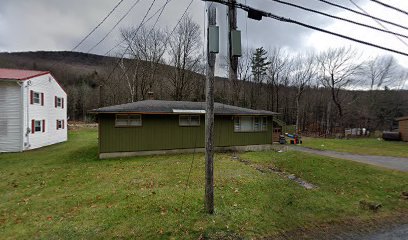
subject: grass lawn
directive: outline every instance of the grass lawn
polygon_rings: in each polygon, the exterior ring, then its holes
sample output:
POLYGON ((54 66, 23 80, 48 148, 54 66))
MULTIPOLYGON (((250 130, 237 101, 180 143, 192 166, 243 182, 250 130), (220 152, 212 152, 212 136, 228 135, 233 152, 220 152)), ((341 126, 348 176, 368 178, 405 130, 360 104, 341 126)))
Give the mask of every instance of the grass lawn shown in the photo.
POLYGON ((257 238, 274 236, 301 227, 314 227, 322 224, 336 222, 342 223, 351 219, 378 219, 408 210, 407 201, 400 198, 400 192, 408 190, 408 174, 378 168, 347 161, 336 160, 295 152, 280 153, 268 152, 244 153, 240 157, 262 167, 275 166, 292 173, 318 186, 316 190, 306 190, 290 180, 271 173, 262 173, 253 167, 232 159, 230 154, 217 154, 215 165, 215 196, 216 212, 212 217, 203 212, 204 159, 202 154, 195 154, 188 190, 184 191, 193 154, 97 160, 97 134, 95 130, 70 131, 69 142, 27 152, 14 154, 0 154, 0 230, 2 239, 30 239, 34 238, 49 239, 79 239, 131 238, 148 239, 156 238, 195 239, 201 237, 219 238, 232 237, 257 238), (377 213, 359 208, 359 200, 380 202, 384 206, 377 213))
POLYGON ((390 156, 401 157, 408 157, 408 143, 406 142, 385 141, 374 138, 345 139, 335 139, 315 138, 303 137, 303 146, 321 150, 330 150, 342 152, 348 152, 357 154, 368 155, 390 156))

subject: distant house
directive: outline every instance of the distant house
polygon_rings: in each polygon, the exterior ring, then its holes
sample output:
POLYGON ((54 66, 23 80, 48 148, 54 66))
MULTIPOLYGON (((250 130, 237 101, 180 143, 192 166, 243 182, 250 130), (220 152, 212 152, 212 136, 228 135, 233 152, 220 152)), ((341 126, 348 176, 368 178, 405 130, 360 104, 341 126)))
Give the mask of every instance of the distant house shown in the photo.
MULTIPOLYGON (((204 147, 205 129, 205 103, 201 102, 147 100, 137 102, 95 109, 89 112, 96 114, 99 122, 99 154, 100 158, 118 157, 183 152, 202 151, 204 147)), ((249 109, 217 103, 214 104, 215 122, 214 137, 216 150, 245 150, 270 149, 273 139, 273 117, 276 113, 268 111, 249 109)))
POLYGON ((395 119, 399 122, 399 130, 401 138, 404 141, 408 141, 408 116, 406 116, 404 117, 399 118, 395 119))
POLYGON ((67 112, 66 105, 67 95, 51 74, 47 71, 34 71, 28 70, 6 69, 0 68, 0 152, 18 152, 37 148, 56 143, 62 142, 67 140, 67 112))

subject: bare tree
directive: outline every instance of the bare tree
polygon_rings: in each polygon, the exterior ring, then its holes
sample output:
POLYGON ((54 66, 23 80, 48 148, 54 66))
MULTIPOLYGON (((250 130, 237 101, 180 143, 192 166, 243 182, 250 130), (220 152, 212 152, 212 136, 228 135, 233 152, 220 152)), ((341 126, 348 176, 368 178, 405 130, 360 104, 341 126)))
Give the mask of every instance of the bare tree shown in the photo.
POLYGON ((268 110, 278 111, 279 105, 279 95, 280 85, 283 80, 287 77, 290 72, 290 64, 291 60, 288 54, 280 48, 275 48, 270 54, 269 60, 270 64, 267 72, 267 79, 268 93, 267 106, 268 110))
POLYGON ((247 50, 244 50, 244 54, 239 58, 238 59, 238 79, 233 81, 232 84, 232 101, 234 105, 240 104, 243 106, 247 106, 246 101, 247 103, 247 99, 245 89, 243 89, 247 83, 251 78, 251 56, 253 51, 249 49, 245 49, 247 50), (242 94, 243 96, 240 95, 242 94), (242 101, 241 99, 242 96, 242 101))
POLYGON ((366 66, 367 76, 369 79, 370 86, 370 90, 374 90, 374 87, 378 88, 392 80, 395 72, 396 72, 396 63, 395 59, 391 56, 377 56, 377 57, 367 62, 366 66))
POLYGON ((194 72, 198 72, 200 70, 201 50, 201 46, 200 26, 192 20, 191 16, 186 16, 182 21, 175 32, 170 39, 170 46, 169 50, 170 64, 173 67, 169 75, 169 79, 171 84, 172 90, 171 94, 174 100, 181 100, 185 98, 190 94, 193 82, 194 72))
POLYGON ((343 122, 342 122, 344 113, 342 100, 340 95, 341 91, 348 87, 352 86, 357 84, 357 79, 356 77, 360 72, 362 64, 357 62, 357 51, 356 51, 350 47, 346 48, 342 47, 343 48, 330 49, 326 51, 321 53, 318 57, 320 68, 320 78, 323 85, 330 90, 331 99, 335 106, 339 117, 339 121, 342 128, 343 128, 343 122))
POLYGON ((157 74, 160 64, 164 63, 164 55, 166 51, 166 34, 160 29, 141 27, 136 28, 122 29, 122 37, 127 46, 129 46, 129 50, 125 55, 129 57, 133 61, 122 61, 120 64, 123 76, 126 81, 128 87, 132 102, 141 99, 146 99, 148 91, 152 91, 157 79, 157 74))
POLYGON ((316 78, 318 70, 318 66, 316 56, 312 54, 308 56, 300 55, 296 56, 293 64, 292 71, 292 84, 296 89, 296 133, 299 133, 300 125, 300 105, 301 99, 306 87, 310 85, 312 80, 316 78))

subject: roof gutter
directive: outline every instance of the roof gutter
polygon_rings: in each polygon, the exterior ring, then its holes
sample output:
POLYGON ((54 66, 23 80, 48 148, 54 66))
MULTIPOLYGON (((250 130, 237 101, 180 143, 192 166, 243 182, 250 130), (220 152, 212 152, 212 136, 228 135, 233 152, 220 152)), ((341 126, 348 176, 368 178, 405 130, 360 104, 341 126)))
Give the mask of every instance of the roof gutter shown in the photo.
MULTIPOLYGON (((192 114, 198 114, 203 115, 206 113, 186 112, 176 112, 178 113, 172 112, 132 112, 134 111, 122 112, 115 111, 107 112, 101 112, 89 110, 88 113, 93 114, 135 114, 154 115, 173 115, 192 114)), ((281 113, 271 113, 267 114, 262 113, 256 114, 242 114, 222 113, 215 113, 215 115, 222 116, 270 116, 281 115, 281 113)))

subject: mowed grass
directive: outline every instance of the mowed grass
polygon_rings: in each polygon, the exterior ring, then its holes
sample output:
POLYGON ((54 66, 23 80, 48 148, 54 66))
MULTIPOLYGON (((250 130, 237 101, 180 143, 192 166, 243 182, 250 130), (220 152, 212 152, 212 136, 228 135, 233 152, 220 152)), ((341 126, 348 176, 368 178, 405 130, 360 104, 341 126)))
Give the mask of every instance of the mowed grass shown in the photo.
POLYGON ((408 157, 408 142, 403 142, 389 141, 379 140, 375 138, 369 138, 347 139, 335 139, 315 138, 311 138, 307 137, 302 139, 303 141, 303 146, 315 149, 324 150, 330 150, 342 152, 346 152, 364 155, 394 156, 397 157, 408 157))
POLYGON ((240 157, 262 167, 276 166, 319 186, 316 190, 306 190, 292 181, 272 173, 262 173, 253 167, 232 159, 230 154, 217 154, 215 164, 215 199, 216 213, 211 216, 203 212, 204 178, 204 158, 202 154, 171 155, 102 160, 97 159, 97 134, 95 130, 70 131, 69 142, 23 153, 9 154, 0 154, 0 230, 2 239, 104 239, 108 238, 149 239, 187 239, 203 237, 216 238, 257 238, 274 236, 302 227, 315 227, 320 224, 337 222, 341 223, 350 219, 364 219, 379 218, 407 211, 407 202, 400 197, 400 192, 408 190, 408 174, 392 171, 346 161, 335 160, 294 152, 281 153, 269 152, 245 153, 240 157), (377 213, 359 208, 360 200, 381 202, 384 207, 377 213), (186 184, 191 165, 192 169, 187 189, 186 184))

